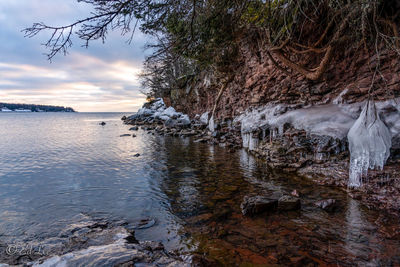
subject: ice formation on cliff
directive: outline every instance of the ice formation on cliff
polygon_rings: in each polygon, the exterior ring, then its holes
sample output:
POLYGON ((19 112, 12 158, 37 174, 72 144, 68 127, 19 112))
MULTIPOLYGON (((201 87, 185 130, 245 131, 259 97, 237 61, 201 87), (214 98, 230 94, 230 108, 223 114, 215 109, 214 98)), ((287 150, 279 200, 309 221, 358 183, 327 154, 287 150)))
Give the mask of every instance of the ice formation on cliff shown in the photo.
MULTIPOLYGON (((336 98, 332 104, 302 107, 298 105, 275 104, 271 103, 261 107, 249 109, 234 119, 234 123, 241 123, 243 146, 249 150, 256 150, 260 141, 270 141, 283 135, 286 125, 299 130, 303 130, 309 135, 331 137, 335 139, 344 140, 348 139, 350 143, 351 160, 349 176, 349 187, 356 187, 362 185, 362 178, 366 177, 368 169, 383 168, 390 154, 391 145, 396 149, 400 149, 400 107, 398 98, 374 103, 361 102, 349 104, 344 103, 341 98, 344 93, 336 98)), ((326 154, 321 154, 316 151, 315 158, 321 160, 326 154)))
POLYGON ((311 134, 331 136, 331 137, 341 139, 345 138, 348 130, 354 122, 355 118, 342 110, 339 106, 331 104, 290 110, 292 107, 280 104, 276 105, 269 104, 263 107, 246 112, 235 119, 234 122, 240 122, 242 134, 245 138, 243 140, 243 146, 248 147, 245 143, 250 143, 250 137, 244 136, 259 129, 269 129, 271 132, 273 137, 283 134, 283 129, 285 124, 289 124, 297 129, 302 129, 311 134))
POLYGON ((210 116, 212 117, 209 119, 208 125, 208 129, 212 132, 216 131, 215 130, 215 127, 214 116, 210 116))
POLYGON ((392 136, 389 129, 381 120, 375 105, 374 101, 367 101, 359 117, 351 128, 348 133, 349 148, 351 157, 350 161, 349 178, 348 187, 358 187, 362 185, 362 178, 367 176, 368 169, 382 169, 387 160, 390 155, 391 141, 392 136))

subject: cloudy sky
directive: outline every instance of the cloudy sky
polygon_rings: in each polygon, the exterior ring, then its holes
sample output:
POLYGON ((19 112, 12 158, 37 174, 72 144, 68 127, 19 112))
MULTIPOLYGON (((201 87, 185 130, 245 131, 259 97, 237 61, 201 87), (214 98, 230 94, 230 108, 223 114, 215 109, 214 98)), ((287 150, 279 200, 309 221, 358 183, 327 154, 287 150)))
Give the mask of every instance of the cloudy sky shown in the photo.
POLYGON ((82 42, 76 39, 67 56, 57 55, 50 64, 44 54, 47 50, 40 44, 47 41, 48 33, 43 33, 33 38, 24 38, 21 30, 30 26, 35 22, 43 22, 50 25, 58 26, 70 23, 77 19, 86 17, 91 12, 91 7, 75 0, 0 0, 0 102, 43 104, 70 106, 81 112, 114 111, 136 111, 141 105, 145 98, 140 92, 140 84, 137 77, 141 70, 145 52, 143 48, 147 41, 147 37, 136 31, 132 44, 127 44, 128 36, 121 36, 120 32, 114 32, 109 35, 104 45, 101 41, 93 41, 88 49, 81 47, 82 42))

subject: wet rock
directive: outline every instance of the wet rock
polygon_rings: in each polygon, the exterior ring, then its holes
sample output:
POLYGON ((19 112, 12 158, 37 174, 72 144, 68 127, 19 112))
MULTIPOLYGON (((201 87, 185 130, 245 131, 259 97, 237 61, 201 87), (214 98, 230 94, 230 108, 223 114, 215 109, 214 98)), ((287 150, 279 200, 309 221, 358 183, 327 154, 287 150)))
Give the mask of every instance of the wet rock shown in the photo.
POLYGON ((138 153, 134 154, 136 155, 132 155, 135 157, 139 157, 141 155, 138 153))
POLYGON ((325 199, 314 203, 315 205, 316 206, 328 212, 331 212, 338 208, 338 204, 335 199, 325 199))
POLYGON ((164 250, 164 246, 161 242, 149 241, 144 241, 140 242, 140 245, 146 249, 152 252, 159 250, 164 250))
POLYGON ((279 198, 278 203, 278 210, 283 211, 297 210, 301 208, 301 203, 299 198, 291 196, 286 195, 279 198))
POLYGON ((99 123, 99 125, 104 126, 107 124, 103 121, 104 122, 99 123))
POLYGON ((297 190, 293 190, 291 193, 291 195, 295 197, 299 197, 300 195, 298 191, 297 190))
POLYGON ((129 243, 133 244, 137 244, 139 243, 135 236, 135 231, 133 230, 127 230, 128 234, 125 238, 125 240, 129 243))
POLYGON ((189 118, 188 115, 182 115, 181 117, 177 119, 177 123, 182 126, 188 126, 192 123, 191 122, 189 118))
POLYGON ((120 135, 120 137, 127 137, 132 135, 130 134, 122 134, 124 135, 120 135))
POLYGON ((245 196, 240 206, 241 208, 242 214, 246 216, 253 216, 260 213, 268 211, 275 211, 277 207, 278 203, 279 202, 275 199, 268 198, 263 196, 255 196, 253 197, 245 196))
POLYGON ((123 121, 127 119, 128 118, 124 115, 121 119, 122 121, 123 119, 123 121))
MULTIPOLYGON (((120 225, 127 225, 127 222, 118 222, 118 224, 102 220, 94 221, 87 216, 83 215, 77 218, 78 221, 68 226, 56 237, 52 237, 40 241, 40 245, 45 248, 44 253, 33 253, 27 257, 6 258, 11 266, 95 266, 190 266, 175 254, 165 250, 162 243, 150 241, 137 241, 135 237, 135 231, 127 229, 120 225)), ((29 241, 28 247, 37 247, 39 244, 29 241)), ((3 266, 10 266, 6 264, 3 266)))
POLYGON ((134 134, 132 134, 133 139, 135 137, 137 136, 134 134))
POLYGON ((166 120, 164 124, 165 127, 173 128, 173 127, 177 126, 177 121, 171 118, 167 120, 166 120))
POLYGON ((132 131, 136 131, 139 130, 139 127, 137 126, 133 126, 135 127, 132 127, 128 130, 132 131))
POLYGON ((217 138, 220 136, 220 132, 216 130, 217 131, 213 131, 211 135, 212 137, 217 138))
POLYGON ((136 226, 135 224, 135 229, 146 229, 151 227, 155 225, 156 224, 156 220, 153 218, 144 218, 146 219, 141 219, 137 224, 136 226))
POLYGON ((220 263, 213 259, 207 257, 203 255, 196 254, 192 256, 191 265, 193 267, 197 267, 212 266, 216 266, 221 265, 220 263))
POLYGON ((189 266, 189 265, 176 256, 173 255, 164 250, 162 244, 155 242, 139 242, 130 243, 121 239, 110 244, 98 246, 92 246, 85 249, 70 252, 63 255, 51 257, 43 261, 38 261, 31 263, 35 266, 41 264, 44 266, 121 266, 189 266))

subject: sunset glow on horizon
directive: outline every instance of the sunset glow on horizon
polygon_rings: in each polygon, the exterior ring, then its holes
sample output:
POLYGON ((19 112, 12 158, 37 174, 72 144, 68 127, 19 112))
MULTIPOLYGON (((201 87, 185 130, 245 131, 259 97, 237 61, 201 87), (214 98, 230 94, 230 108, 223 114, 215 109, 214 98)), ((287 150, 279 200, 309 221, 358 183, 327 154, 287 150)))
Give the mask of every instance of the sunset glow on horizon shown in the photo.
POLYGON ((133 112, 140 108, 146 97, 141 93, 140 82, 138 76, 141 71, 142 63, 145 57, 143 48, 147 40, 138 30, 131 45, 127 44, 125 36, 121 36, 119 32, 111 32, 104 44, 100 41, 91 42, 88 49, 81 47, 82 42, 74 38, 74 45, 66 56, 58 55, 50 63, 44 54, 47 52, 41 44, 47 40, 47 34, 41 34, 34 38, 24 38, 21 29, 31 26, 35 22, 42 21, 51 25, 63 25, 84 17, 90 13, 90 7, 75 0, 22 0, 17 3, 1 1, 0 6, 0 21, 3 26, 0 29, 0 102, 69 106, 80 112, 133 112))

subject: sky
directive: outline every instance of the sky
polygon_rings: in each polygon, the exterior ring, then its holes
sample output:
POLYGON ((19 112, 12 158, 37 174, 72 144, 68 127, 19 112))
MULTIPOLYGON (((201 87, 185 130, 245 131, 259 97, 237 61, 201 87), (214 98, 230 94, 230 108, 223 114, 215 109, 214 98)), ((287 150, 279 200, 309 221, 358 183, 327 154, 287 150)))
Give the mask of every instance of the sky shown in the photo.
POLYGON ((100 40, 91 42, 88 49, 82 47, 83 42, 77 38, 73 40, 73 45, 67 56, 57 55, 50 63, 44 54, 48 51, 41 44, 48 40, 49 32, 40 34, 32 38, 25 38, 21 30, 30 26, 35 22, 43 22, 48 25, 57 26, 65 25, 79 19, 85 18, 92 10, 92 6, 73 0, 0 0, 0 102, 69 106, 80 112, 134 112, 144 103, 145 97, 141 92, 140 82, 138 78, 146 52, 144 48, 149 38, 136 30, 132 43, 127 44, 128 36, 122 36, 120 32, 110 32, 105 43, 100 40))

